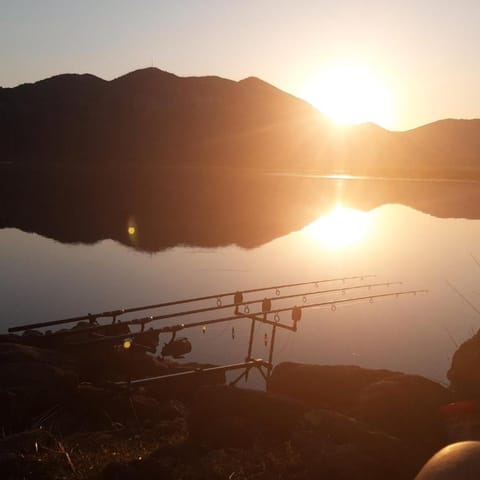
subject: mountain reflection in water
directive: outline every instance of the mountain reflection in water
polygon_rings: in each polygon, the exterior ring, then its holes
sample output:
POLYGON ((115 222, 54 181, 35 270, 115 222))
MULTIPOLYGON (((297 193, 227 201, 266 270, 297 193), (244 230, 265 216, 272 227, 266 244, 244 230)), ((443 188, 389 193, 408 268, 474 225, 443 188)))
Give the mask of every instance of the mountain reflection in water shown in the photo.
POLYGON ((372 179, 334 178, 294 175, 273 175, 225 169, 210 170, 200 169, 122 170, 114 175, 103 171, 82 170, 66 173, 61 168, 47 171, 24 171, 13 167, 2 169, 0 227, 14 227, 27 232, 33 232, 66 243, 93 243, 105 239, 113 239, 141 251, 156 252, 179 245, 216 247, 234 244, 246 248, 253 248, 306 226, 341 205, 343 213, 315 223, 315 229, 329 230, 330 240, 338 245, 356 238, 366 226, 361 214, 346 214, 352 210, 367 211, 384 204, 402 204, 441 218, 480 218, 480 189, 477 183, 372 179), (349 231, 338 232, 339 221, 348 226, 349 231))

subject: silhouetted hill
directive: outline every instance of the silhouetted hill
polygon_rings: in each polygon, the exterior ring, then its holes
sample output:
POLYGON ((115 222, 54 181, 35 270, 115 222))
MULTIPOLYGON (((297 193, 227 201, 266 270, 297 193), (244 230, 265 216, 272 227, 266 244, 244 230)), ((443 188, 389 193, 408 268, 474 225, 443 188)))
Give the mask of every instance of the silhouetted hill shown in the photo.
POLYGON ((306 169, 327 173, 344 173, 401 176, 468 177, 480 174, 480 120, 443 120, 405 132, 391 132, 372 124, 336 128, 309 104, 272 86, 258 78, 250 77, 237 82, 216 77, 182 77, 154 68, 147 68, 129 73, 111 81, 106 81, 91 75, 65 74, 13 88, 0 88, 0 140, 2 161, 38 166, 47 164, 112 166, 133 165, 180 165, 246 167, 295 171, 306 169))
POLYGON ((416 151, 419 161, 429 165, 446 167, 453 163, 456 169, 463 171, 468 174, 470 170, 474 171, 480 169, 480 120, 459 120, 449 119, 435 122, 406 132, 403 135, 410 151, 416 151))
POLYGON ((449 120, 440 121, 403 132, 391 132, 371 123, 342 128, 332 144, 336 164, 341 166, 345 173, 376 175, 418 177, 465 178, 480 177, 480 120, 449 120))
POLYGON ((184 78, 153 68, 149 68, 130 73, 109 82, 90 75, 61 75, 38 82, 0 91, 0 138, 3 159, 30 164, 42 162, 98 164, 126 162, 165 164, 189 163, 236 164, 244 166, 266 166, 294 161, 297 155, 297 145, 305 128, 321 116, 310 105, 257 79, 251 78, 238 82, 212 77, 184 78))

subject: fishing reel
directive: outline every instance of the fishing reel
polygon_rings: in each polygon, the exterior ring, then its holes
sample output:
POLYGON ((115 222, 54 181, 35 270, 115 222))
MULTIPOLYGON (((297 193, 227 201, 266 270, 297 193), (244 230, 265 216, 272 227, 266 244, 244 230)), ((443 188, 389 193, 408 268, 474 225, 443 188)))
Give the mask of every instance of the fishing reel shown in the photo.
POLYGON ((175 332, 174 332, 171 339, 168 343, 165 343, 161 351, 161 357, 172 357, 176 359, 184 358, 184 356, 192 351, 192 345, 190 341, 186 337, 176 338, 175 332))

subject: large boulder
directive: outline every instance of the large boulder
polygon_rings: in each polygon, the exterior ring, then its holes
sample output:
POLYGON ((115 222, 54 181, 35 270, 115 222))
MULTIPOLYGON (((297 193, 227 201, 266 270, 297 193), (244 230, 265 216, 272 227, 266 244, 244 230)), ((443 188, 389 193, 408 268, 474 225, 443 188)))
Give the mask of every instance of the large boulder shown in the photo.
POLYGON ((356 366, 334 365, 311 365, 286 362, 280 364, 275 367, 269 379, 267 388, 269 392, 287 395, 292 398, 297 399, 314 408, 323 408, 346 412, 354 406, 361 391, 366 387, 378 381, 398 373, 387 370, 379 370, 367 369, 356 366))
POLYGON ((371 424, 400 437, 410 437, 418 434, 420 430, 432 431, 437 428, 440 417, 440 408, 450 403, 452 399, 451 391, 438 383, 418 375, 403 374, 390 377, 371 384, 361 391, 355 403, 353 411, 356 415, 371 424))
POLYGON ((358 396, 351 414, 385 432, 406 440, 411 443, 424 445, 429 451, 434 451, 447 442, 446 432, 443 418, 440 413, 440 408, 451 401, 451 393, 443 386, 426 378, 416 375, 401 374, 389 377, 374 383, 364 388, 358 396))
POLYGON ((284 363, 275 368, 268 384, 268 391, 286 394, 315 408, 325 408, 345 413, 389 434, 420 446, 429 455, 447 442, 444 420, 440 414, 440 408, 451 401, 451 394, 444 386, 423 377, 384 370, 374 370, 351 366, 325 366, 284 363))
POLYGON ((450 381, 452 389, 457 399, 463 400, 468 399, 480 399, 480 369, 478 368, 480 364, 480 329, 475 335, 463 343, 456 351, 453 356, 451 366, 447 374, 447 376, 450 381))

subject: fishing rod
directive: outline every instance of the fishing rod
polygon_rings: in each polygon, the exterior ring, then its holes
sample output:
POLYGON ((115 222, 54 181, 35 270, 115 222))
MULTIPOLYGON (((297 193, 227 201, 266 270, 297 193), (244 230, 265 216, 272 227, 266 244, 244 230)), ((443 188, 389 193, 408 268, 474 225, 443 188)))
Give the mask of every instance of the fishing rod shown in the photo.
POLYGON ((204 313, 217 310, 231 308, 237 308, 240 306, 247 306, 267 300, 284 300, 298 297, 302 297, 302 302, 305 303, 308 296, 339 292, 345 292, 348 290, 366 288, 370 289, 375 287, 397 285, 403 282, 385 282, 373 284, 360 285, 312 292, 300 292, 302 293, 274 297, 271 299, 258 299, 236 303, 222 305, 215 307, 209 307, 187 311, 177 312, 173 313, 147 317, 139 319, 134 319, 126 322, 122 322, 122 324, 135 325, 144 325, 153 321, 155 321, 194 314, 204 313))
MULTIPOLYGON (((284 300, 298 297, 302 297, 302 302, 306 303, 308 296, 316 295, 339 292, 345 292, 350 290, 380 287, 384 286, 389 287, 392 285, 399 285, 403 282, 395 281, 360 285, 309 292, 302 292, 294 294, 273 297, 272 299, 256 299, 247 301, 243 301, 243 294, 241 300, 241 302, 236 300, 240 300, 237 296, 240 292, 236 292, 234 302, 230 304, 222 304, 212 307, 207 307, 164 314, 133 319, 122 322, 118 322, 114 325, 140 325, 143 331, 146 324, 156 321, 185 316, 210 312, 224 309, 237 308, 241 305, 247 306, 267 300, 284 300)), ((110 325, 96 325, 76 330, 69 330, 51 334, 50 338, 55 337, 57 338, 70 335, 90 333, 98 332, 103 330, 110 325)))
MULTIPOLYGON (((109 336, 100 336, 97 338, 79 342, 74 342, 67 344, 70 346, 78 346, 109 342, 123 341, 127 338, 131 340, 137 337, 145 336, 147 334, 175 333, 181 330, 225 322, 245 318, 258 317, 259 322, 264 320, 259 316, 263 315, 265 320, 267 315, 273 314, 276 323, 279 323, 279 314, 290 311, 292 312, 292 317, 294 317, 293 312, 297 312, 296 316, 292 319, 297 323, 301 318, 301 311, 305 309, 314 308, 319 308, 329 306, 335 311, 338 304, 342 304, 351 303, 359 301, 366 301, 373 302, 374 299, 390 297, 395 297, 428 293, 428 290, 408 290, 350 298, 333 300, 315 303, 306 305, 273 309, 267 312, 263 311, 254 312, 238 313, 234 315, 220 318, 194 322, 186 324, 180 324, 152 329, 143 332, 127 333, 121 335, 109 336)), ((272 323, 269 320, 265 323, 272 323)))
POLYGON ((32 329, 60 325, 86 320, 92 323, 99 318, 112 318, 114 322, 118 316, 144 310, 148 310, 183 304, 204 301, 214 299, 221 304, 221 299, 239 293, 245 294, 271 290, 278 292, 282 288, 286 288, 310 285, 317 287, 321 283, 362 279, 376 277, 376 275, 358 275, 356 276, 344 277, 296 283, 278 285, 230 292, 167 302, 136 307, 114 310, 74 317, 72 317, 56 320, 22 325, 8 328, 8 332, 12 333, 32 329))

